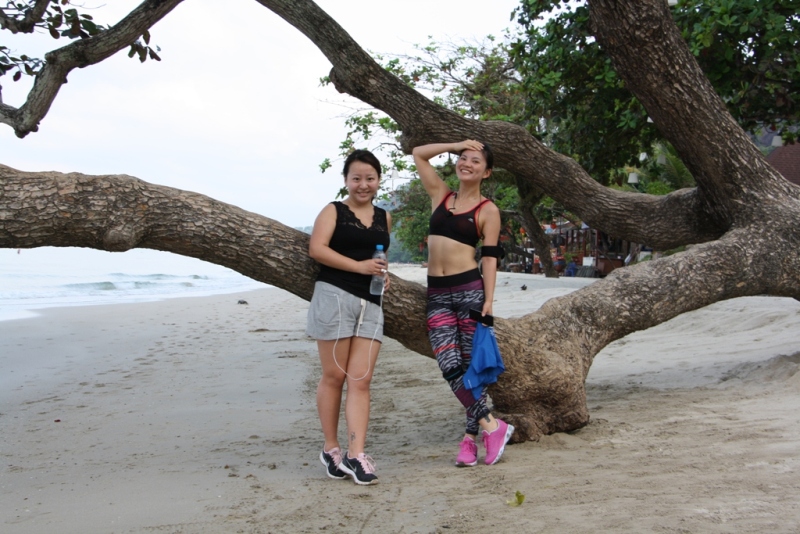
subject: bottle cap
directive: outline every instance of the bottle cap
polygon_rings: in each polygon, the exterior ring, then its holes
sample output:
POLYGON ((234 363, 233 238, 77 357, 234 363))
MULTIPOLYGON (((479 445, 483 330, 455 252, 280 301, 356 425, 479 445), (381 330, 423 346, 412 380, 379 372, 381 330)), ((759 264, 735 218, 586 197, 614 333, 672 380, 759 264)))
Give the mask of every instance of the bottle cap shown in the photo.
POLYGON ((376 250, 382 251, 383 250, 383 246, 382 244, 378 244, 377 246, 376 244, 376 250))

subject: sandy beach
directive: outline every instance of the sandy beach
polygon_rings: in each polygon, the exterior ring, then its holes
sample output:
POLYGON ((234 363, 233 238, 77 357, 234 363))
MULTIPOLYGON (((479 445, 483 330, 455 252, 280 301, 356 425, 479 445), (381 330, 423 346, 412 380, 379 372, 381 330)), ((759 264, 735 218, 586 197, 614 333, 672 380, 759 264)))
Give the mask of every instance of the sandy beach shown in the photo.
MULTIPOLYGON (((749 297, 716 304, 615 342, 597 356, 586 385, 592 422, 581 430, 509 447, 498 465, 459 469, 452 465, 463 430, 463 412, 443 380, 434 361, 411 352, 392 340, 385 341, 375 372, 368 451, 376 461, 381 484, 366 487, 327 478, 318 457, 322 441, 314 400, 319 373, 316 344, 304 336, 307 302, 276 288, 250 292, 145 303, 47 309, 39 317, 0 322, 0 531, 4 533, 366 533, 521 532, 795 533, 800 531, 800 333, 800 303, 789 299, 749 297), (508 505, 518 491, 526 497, 521 507, 508 505)), ((514 318, 535 310, 545 301, 593 282, 586 279, 549 280, 537 275, 499 273, 495 315, 514 318)), ((393 274, 423 283, 426 271, 418 266, 391 266, 393 274)))

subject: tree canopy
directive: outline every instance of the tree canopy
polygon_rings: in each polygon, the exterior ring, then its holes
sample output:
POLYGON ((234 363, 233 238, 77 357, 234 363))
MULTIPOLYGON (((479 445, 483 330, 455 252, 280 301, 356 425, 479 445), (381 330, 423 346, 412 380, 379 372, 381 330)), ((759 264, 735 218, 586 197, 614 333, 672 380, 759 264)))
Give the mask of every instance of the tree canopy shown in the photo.
MULTIPOLYGON (((651 152, 655 142, 664 140, 645 110, 616 71, 611 60, 592 32, 588 4, 584 1, 533 0, 521 3, 515 12, 520 32, 475 43, 452 43, 433 41, 417 46, 418 54, 411 56, 379 56, 375 59, 411 86, 432 96, 434 101, 467 117, 485 120, 502 120, 518 123, 554 150, 575 158, 594 178, 606 185, 623 167, 639 165, 639 154, 651 152)), ((699 1, 685 0, 670 9, 673 17, 693 55, 736 121, 749 133, 773 132, 790 142, 797 138, 800 113, 796 95, 800 94, 800 3, 796 0, 699 1)), ((348 151, 353 143, 384 134, 384 138, 399 135, 398 126, 384 115, 371 111, 353 114, 346 122, 351 134, 341 148, 348 151)), ((396 162, 403 154, 395 150, 388 155, 396 162)))
MULTIPOLYGON (((693 178, 616 71, 608 55, 593 35, 586 2, 541 1, 522 2, 514 13, 522 31, 501 37, 490 36, 478 43, 431 42, 416 46, 418 53, 411 56, 377 56, 386 69, 414 88, 431 96, 434 101, 466 117, 484 120, 502 120, 519 124, 551 148, 572 157, 600 183, 624 185, 629 171, 641 174, 643 191, 663 195, 673 190, 694 185, 693 178)), ((710 2, 684 1, 670 10, 685 42, 741 127, 752 134, 771 131, 790 142, 797 137, 798 113, 794 95, 800 88, 798 1, 739 1, 717 0, 710 2)), ((374 110, 351 114, 345 121, 350 133, 340 148, 345 152, 360 141, 387 148, 393 166, 401 170, 409 168, 397 141, 401 131, 392 119, 374 110)), ((540 215, 548 209, 534 208, 544 196, 537 194, 536 200, 523 209, 540 215)), ((420 205, 417 217, 424 215, 428 207, 420 205)), ((527 229, 535 233, 538 221, 527 229)))
MULTIPOLYGON (((662 249, 686 247, 684 252, 614 271, 608 277, 564 297, 548 301, 541 309, 524 317, 496 321, 497 335, 508 370, 490 391, 498 415, 518 427, 514 440, 536 439, 543 434, 579 428, 590 420, 583 383, 596 355, 612 341, 721 300, 750 295, 768 295, 800 299, 800 189, 778 175, 729 111, 728 99, 716 93, 664 0, 590 0, 585 14, 592 34, 619 78, 691 173, 697 185, 664 195, 638 194, 603 186, 578 161, 551 148, 524 126, 503 120, 478 120, 442 107, 375 62, 342 27, 311 0, 257 0, 305 35, 332 63, 329 79, 334 87, 385 113, 398 126, 400 150, 407 153, 420 144, 478 137, 494 146, 496 164, 514 176, 522 196, 543 192, 592 226, 622 238, 662 249)), ((27 172, 0 165, 0 247, 79 246, 118 251, 139 247, 169 251, 217 263, 309 299, 317 267, 307 256, 308 236, 264 217, 198 194, 159 186, 127 176, 90 176, 78 173, 27 172)), ((179 0, 146 0, 127 17, 109 29, 47 54, 27 102, 19 108, 0 105, 0 119, 22 137, 36 130, 71 69, 89 66, 131 46, 159 19, 170 13, 179 0)), ((395 278, 385 299, 386 333, 418 353, 432 355, 425 333, 425 292, 421 286, 395 278)))
MULTIPOLYGON (((626 165, 636 165, 639 153, 650 151, 655 140, 663 138, 642 104, 629 89, 630 83, 620 76, 606 50, 595 37, 589 7, 585 1, 533 0, 520 3, 516 18, 524 30, 524 35, 511 46, 511 57, 520 73, 526 97, 525 122, 539 126, 533 129, 557 151, 572 156, 598 180, 607 184, 610 174, 626 165)), ((774 130, 788 142, 797 138, 800 112, 796 95, 800 94, 800 3, 796 0, 713 0, 709 1, 681 0, 670 12, 692 54, 731 114, 746 131, 774 130)))

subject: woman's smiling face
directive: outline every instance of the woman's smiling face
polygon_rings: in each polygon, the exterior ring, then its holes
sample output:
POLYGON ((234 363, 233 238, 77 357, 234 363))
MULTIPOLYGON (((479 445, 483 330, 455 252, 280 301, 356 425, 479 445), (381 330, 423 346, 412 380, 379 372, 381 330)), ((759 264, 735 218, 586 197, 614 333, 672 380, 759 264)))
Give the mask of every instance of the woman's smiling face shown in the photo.
POLYGON ((347 175, 345 178, 345 185, 348 191, 350 198, 359 203, 370 203, 377 193, 380 186, 380 178, 377 170, 369 164, 359 161, 353 161, 349 166, 347 175))
POLYGON ((486 161, 484 155, 481 151, 473 150, 464 150, 460 155, 456 163, 456 172, 459 180, 468 181, 475 179, 481 181, 486 178, 491 174, 491 170, 486 168, 486 161))

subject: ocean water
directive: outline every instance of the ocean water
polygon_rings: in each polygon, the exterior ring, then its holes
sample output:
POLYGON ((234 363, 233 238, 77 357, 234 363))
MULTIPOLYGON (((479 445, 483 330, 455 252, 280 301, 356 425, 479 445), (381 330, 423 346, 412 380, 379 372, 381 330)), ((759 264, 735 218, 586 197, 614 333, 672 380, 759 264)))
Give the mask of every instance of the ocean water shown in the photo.
POLYGON ((119 253, 112 253, 90 249, 42 247, 35 249, 0 249, 0 321, 37 316, 36 310, 44 308, 153 301, 171 298, 231 293, 270 287, 222 266, 165 252, 140 249, 119 253))

